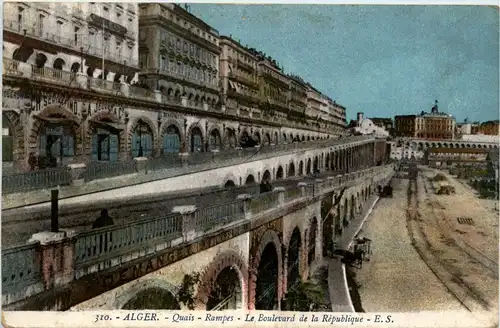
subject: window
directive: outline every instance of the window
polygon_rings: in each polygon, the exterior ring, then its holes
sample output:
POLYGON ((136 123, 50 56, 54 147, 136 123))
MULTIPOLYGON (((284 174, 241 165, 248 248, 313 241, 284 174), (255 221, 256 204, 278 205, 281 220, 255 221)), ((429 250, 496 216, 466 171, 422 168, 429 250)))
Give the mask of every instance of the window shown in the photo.
POLYGON ((120 56, 121 56, 122 52, 122 43, 120 41, 116 41, 116 54, 120 56))
POLYGON ((76 26, 74 28, 74 44, 77 45, 78 43, 78 35, 80 28, 76 26))
POLYGON ((39 14, 38 21, 38 31, 39 33, 43 33, 43 29, 45 16, 43 14, 39 14))
POLYGON ((181 48, 181 43, 180 39, 177 39, 176 46, 177 50, 179 50, 180 52, 181 48))
POLYGON ((109 19, 109 8, 105 6, 103 6, 103 17, 104 17, 108 19, 109 19))
POLYGON ((24 20, 23 17, 24 19, 24 8, 22 7, 18 7, 18 21, 19 25, 22 25, 24 20))
POLYGON ((184 53, 186 53, 187 55, 188 51, 188 46, 187 42, 184 42, 184 53))

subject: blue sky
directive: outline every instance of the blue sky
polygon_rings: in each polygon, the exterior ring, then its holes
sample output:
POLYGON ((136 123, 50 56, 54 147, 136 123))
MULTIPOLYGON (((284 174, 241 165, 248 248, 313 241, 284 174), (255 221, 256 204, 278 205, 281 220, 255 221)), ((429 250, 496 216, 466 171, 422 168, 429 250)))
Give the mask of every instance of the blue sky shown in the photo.
POLYGON ((430 110, 435 99, 439 100, 440 110, 452 114, 460 121, 464 119, 485 121, 499 118, 499 12, 495 8, 483 6, 366 6, 331 5, 253 5, 191 4, 191 12, 218 30, 221 35, 231 35, 243 44, 256 48, 277 59, 287 73, 291 72, 301 76, 320 90, 347 108, 348 118, 354 118, 356 112, 361 111, 368 117, 392 117, 398 114, 410 114, 430 110))

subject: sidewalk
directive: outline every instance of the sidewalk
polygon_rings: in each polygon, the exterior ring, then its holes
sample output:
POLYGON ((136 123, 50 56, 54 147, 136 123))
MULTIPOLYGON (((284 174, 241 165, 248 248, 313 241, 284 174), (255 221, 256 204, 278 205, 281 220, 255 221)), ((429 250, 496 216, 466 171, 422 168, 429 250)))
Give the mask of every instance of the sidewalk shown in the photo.
MULTIPOLYGON (((328 279, 329 291, 333 312, 355 312, 349 292, 346 275, 345 266, 340 260, 339 258, 328 259, 328 279)), ((338 248, 343 249, 349 249, 354 238, 358 233, 366 220, 379 200, 379 196, 375 196, 363 207, 363 212, 352 220, 347 228, 344 229, 338 244, 338 248)))

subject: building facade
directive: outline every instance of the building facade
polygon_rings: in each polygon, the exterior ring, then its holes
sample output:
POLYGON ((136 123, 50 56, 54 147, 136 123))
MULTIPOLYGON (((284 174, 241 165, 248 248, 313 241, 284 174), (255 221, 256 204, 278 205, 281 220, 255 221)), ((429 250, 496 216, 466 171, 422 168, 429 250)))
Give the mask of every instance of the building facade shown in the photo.
POLYGON ((394 134, 394 123, 392 118, 386 118, 374 117, 369 119, 373 122, 372 123, 381 128, 383 128, 387 131, 392 135, 394 134))
POLYGON ((494 121, 489 121, 481 123, 478 129, 478 133, 485 135, 500 136, 500 121, 498 120, 492 120, 494 121))
POLYGON ((409 137, 426 139, 431 140, 447 140, 455 138, 456 125, 455 118, 451 115, 445 113, 439 112, 437 100, 435 104, 432 108, 430 113, 423 112, 419 115, 401 115, 395 116, 395 134, 399 137, 409 137))
POLYGON ((30 170, 71 165, 125 162, 144 157, 157 157, 220 150, 229 150, 241 145, 242 137, 249 136, 257 140, 256 144, 284 143, 293 140, 314 140, 335 138, 339 135, 327 124, 322 125, 307 116, 302 121, 290 119, 290 81, 273 60, 252 49, 243 51, 232 41, 219 37, 218 32, 178 5, 166 4, 77 3, 71 4, 32 3, 8 3, 4 8, 3 107, 2 114, 3 166, 30 170), (238 50, 238 57, 228 49, 238 50))
POLYGON ((7 142, 3 149, 4 163, 26 162, 29 156, 38 158, 40 166, 52 166, 70 161, 86 152, 94 159, 118 160, 119 151, 118 138, 123 128, 119 122, 124 116, 124 108, 111 104, 102 106, 102 102, 89 103, 77 100, 69 90, 85 83, 89 92, 106 87, 110 93, 119 93, 123 85, 129 85, 137 80, 138 64, 138 16, 136 4, 102 3, 21 3, 16 2, 4 5, 3 68, 4 72, 3 97, 3 140, 7 142), (65 86, 63 92, 47 89, 48 81, 57 80, 65 86), (18 77, 13 84, 6 83, 5 74, 18 77), (63 103, 66 108, 66 116, 57 112, 63 103), (101 115, 105 106, 112 111, 110 115, 101 115), (77 133, 83 126, 89 136, 77 133), (80 141, 89 139, 85 145, 80 141), (47 116, 48 111, 55 114, 47 116))

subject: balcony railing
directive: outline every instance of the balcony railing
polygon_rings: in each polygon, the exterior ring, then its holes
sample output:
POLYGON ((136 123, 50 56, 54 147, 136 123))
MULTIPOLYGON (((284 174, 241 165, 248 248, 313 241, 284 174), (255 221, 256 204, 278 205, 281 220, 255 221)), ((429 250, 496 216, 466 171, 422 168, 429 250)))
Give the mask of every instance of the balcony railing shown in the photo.
POLYGON ((60 186, 70 185, 73 180, 71 172, 69 168, 63 167, 65 168, 54 168, 43 170, 18 173, 6 173, 2 174, 2 193, 23 192, 40 189, 47 189, 60 186))
MULTIPOLYGON (((208 231, 214 232, 242 220, 248 220, 270 214, 276 210, 280 211, 289 204, 302 200, 306 201, 314 199, 337 188, 356 185, 356 179, 364 179, 368 177, 388 178, 394 170, 394 165, 380 166, 319 182, 308 183, 305 187, 293 188, 289 191, 281 189, 262 194, 250 199, 239 199, 226 203, 195 209, 194 216, 175 213, 160 217, 152 217, 125 224, 96 229, 80 233, 76 236, 74 266, 76 271, 75 275, 77 279, 89 272, 100 269, 98 265, 104 262, 118 266, 136 257, 128 256, 132 253, 143 251, 146 256, 150 253, 171 247, 174 240, 184 243, 188 243, 194 238, 208 231), (191 231, 196 232, 195 236, 188 237, 191 231), (281 197, 284 192, 285 196, 281 197)), ((35 243, 2 250, 2 286, 3 291, 14 293, 23 288, 42 282, 41 272, 42 266, 39 249, 39 245, 35 243)))
MULTIPOLYGON (((182 104, 180 99, 173 99, 166 96, 161 96, 158 100, 153 91, 125 84, 120 84, 110 81, 88 77, 79 73, 75 73, 45 67, 36 69, 33 65, 7 58, 3 58, 3 74, 7 76, 12 76, 37 79, 42 79, 57 84, 61 84, 72 87, 76 87, 87 88, 91 86, 102 90, 114 92, 116 94, 120 91, 122 96, 128 96, 151 101, 162 102, 175 105, 182 104), (78 82, 79 77, 84 77, 84 83, 78 82), (72 81, 70 86, 68 81, 72 81), (77 83, 73 83, 76 79, 77 83)), ((300 129, 310 129, 310 127, 300 123, 281 120, 276 122, 288 127, 300 129)), ((325 133, 331 133, 330 129, 316 128, 313 131, 325 133)), ((254 95, 242 95, 245 97, 249 97, 255 101, 260 101, 260 98, 254 95)), ((234 116, 234 109, 227 109, 226 112, 234 116)), ((208 110, 220 112, 220 109, 214 109, 208 105, 208 110)), ((280 103, 281 107, 288 108, 285 103, 280 103)), ((204 104, 202 109, 206 110, 204 104)))
MULTIPOLYGON (((103 162, 92 162, 86 166, 82 174, 85 182, 98 179, 136 173, 145 174, 151 171, 172 170, 162 173, 161 179, 165 179, 180 173, 187 174, 200 168, 200 164, 203 169, 213 169, 224 166, 237 165, 250 156, 256 161, 274 156, 278 153, 284 153, 304 149, 333 146, 340 143, 367 140, 372 139, 368 136, 355 136, 339 140, 333 140, 329 139, 277 145, 271 147, 267 146, 225 150, 215 154, 211 152, 192 153, 183 159, 177 154, 165 154, 159 157, 148 159, 145 167, 141 168, 135 161, 103 162)), ((45 189, 72 184, 74 179, 69 168, 56 168, 45 170, 22 172, 12 172, 2 174, 2 190, 3 194, 41 189, 45 189)))
MULTIPOLYGON (((24 22, 20 22, 4 17, 3 24, 5 30, 24 35, 24 30, 26 30, 26 36, 52 43, 59 47, 64 46, 73 50, 79 53, 83 50, 83 54, 89 54, 101 58, 104 56, 105 59, 111 61, 129 66, 137 67, 139 63, 137 59, 107 50, 103 52, 102 48, 96 46, 95 43, 89 41, 82 37, 76 40, 73 38, 69 38, 63 35, 51 32, 39 27, 35 24, 29 24, 24 22)), ((58 33, 62 33, 62 31, 57 31, 58 33)))

